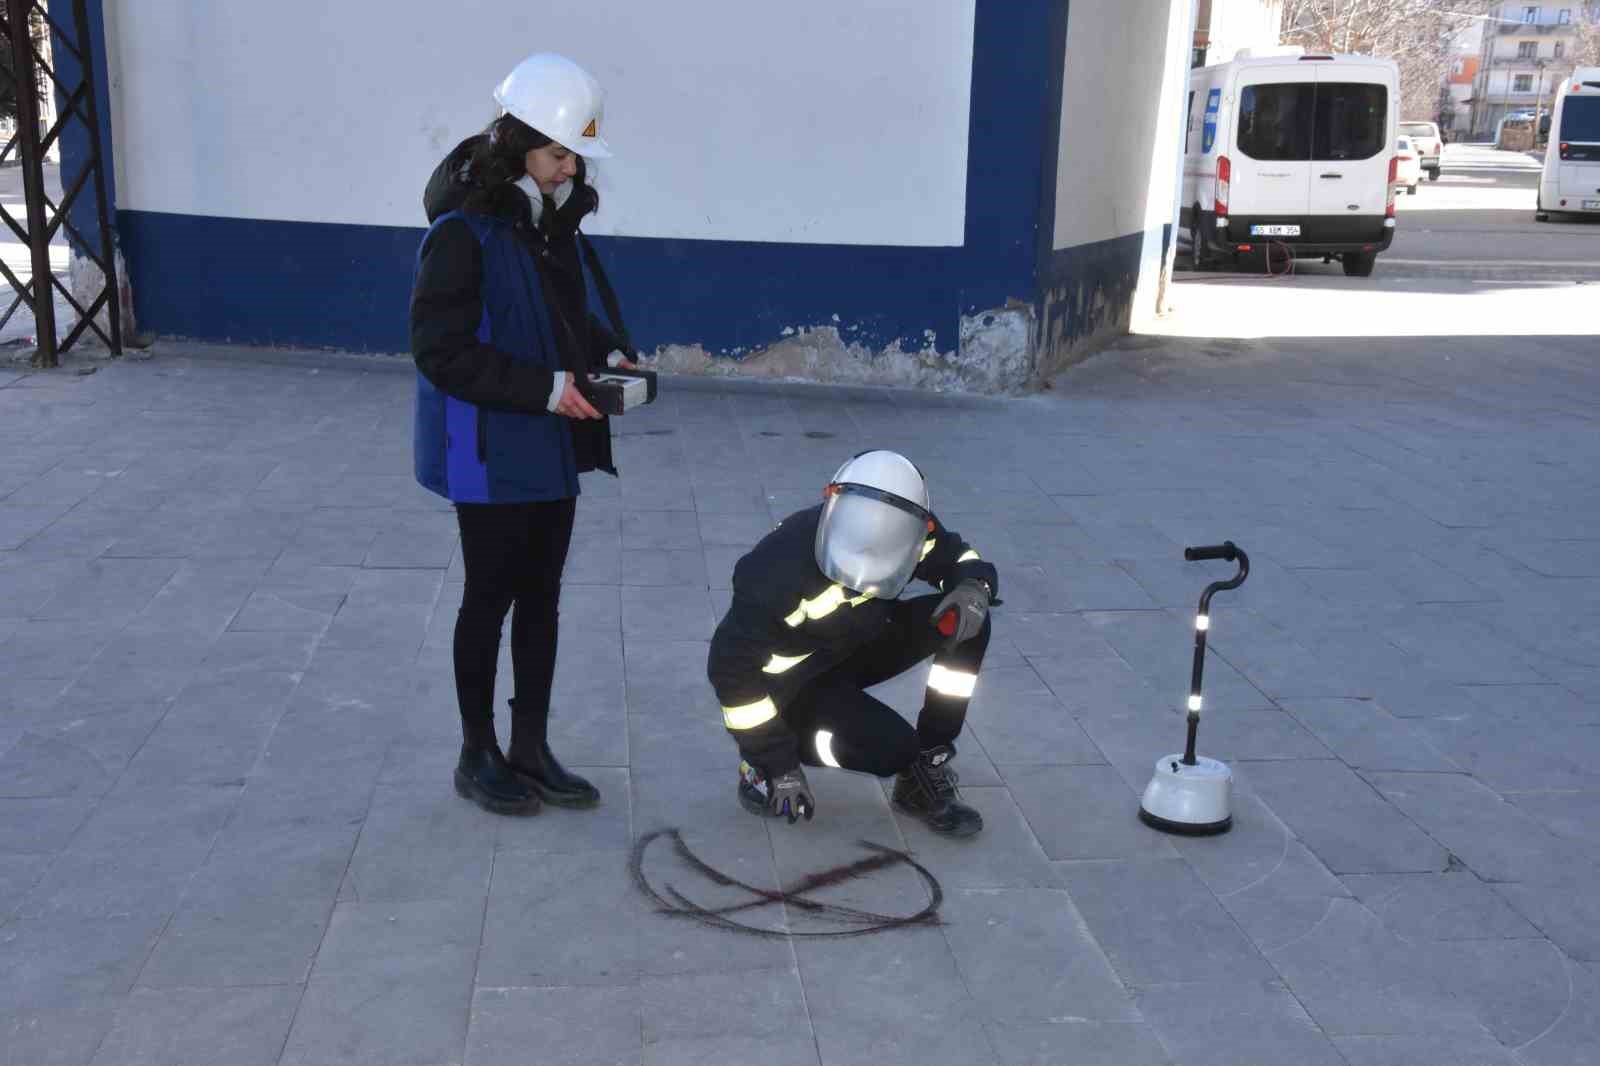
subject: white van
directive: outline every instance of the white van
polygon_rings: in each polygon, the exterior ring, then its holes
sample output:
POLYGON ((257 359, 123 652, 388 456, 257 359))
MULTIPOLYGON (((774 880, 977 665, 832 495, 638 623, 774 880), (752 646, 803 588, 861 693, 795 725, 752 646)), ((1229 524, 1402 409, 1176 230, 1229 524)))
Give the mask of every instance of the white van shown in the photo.
POLYGON ((1294 256, 1341 260, 1346 275, 1369 276, 1378 253, 1388 248, 1394 235, 1398 70, 1393 60, 1351 55, 1308 54, 1295 45, 1266 51, 1243 51, 1233 61, 1191 71, 1180 223, 1190 237, 1197 267, 1202 268, 1218 257, 1280 245, 1294 256))
POLYGON ((1600 67, 1579 67, 1563 82, 1553 107, 1549 139, 1536 204, 1536 220, 1548 221, 1552 213, 1600 214, 1600 67))

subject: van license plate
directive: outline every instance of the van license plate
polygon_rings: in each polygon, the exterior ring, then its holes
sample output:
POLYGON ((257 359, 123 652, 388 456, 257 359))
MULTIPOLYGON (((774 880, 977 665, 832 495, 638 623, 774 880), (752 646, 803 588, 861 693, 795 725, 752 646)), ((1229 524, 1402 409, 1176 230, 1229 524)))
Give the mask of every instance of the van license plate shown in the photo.
POLYGON ((1584 200, 1582 205, 1584 210, 1600 210, 1600 200, 1584 200))
POLYGON ((1300 235, 1300 225, 1251 225, 1250 230, 1251 236, 1291 236, 1296 237, 1300 235))

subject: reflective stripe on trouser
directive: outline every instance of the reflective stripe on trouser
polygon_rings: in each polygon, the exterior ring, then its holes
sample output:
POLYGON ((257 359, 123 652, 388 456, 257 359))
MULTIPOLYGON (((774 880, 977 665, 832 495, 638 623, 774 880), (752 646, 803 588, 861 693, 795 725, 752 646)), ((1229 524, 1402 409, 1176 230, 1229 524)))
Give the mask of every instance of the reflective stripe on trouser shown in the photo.
POLYGON ((771 697, 764 697, 759 700, 738 706, 724 706, 722 710, 726 729, 737 731, 754 729, 777 717, 777 708, 771 697))

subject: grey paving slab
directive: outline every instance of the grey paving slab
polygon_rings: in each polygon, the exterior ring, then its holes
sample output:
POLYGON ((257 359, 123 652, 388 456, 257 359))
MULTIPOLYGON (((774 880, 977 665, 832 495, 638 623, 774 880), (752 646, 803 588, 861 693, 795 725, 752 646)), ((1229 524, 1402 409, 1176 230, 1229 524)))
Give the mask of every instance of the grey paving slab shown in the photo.
POLYGON ((1137 1022, 1097 1022, 1070 1020, 1059 1023, 992 1025, 986 1030, 1002 1066, 1169 1066, 1173 1061, 1149 1024, 1137 1022))
POLYGON ((1451 772, 1459 768, 1425 741, 1411 725, 1395 718, 1380 704, 1373 701, 1345 700, 1291 700, 1284 704, 1285 710, 1317 737, 1327 748, 1352 768, 1372 770, 1451 772))
POLYGON ((1068 894, 1039 889, 965 890, 951 893, 946 904, 946 935, 970 991, 988 1018, 998 1021, 1044 1021, 1068 1015, 1102 1021, 1133 1021, 1139 1019, 1130 997, 1099 946, 1086 929, 1068 894))
POLYGON ((1581 848, 1592 861, 1600 861, 1600 790, 1584 792, 1509 792, 1504 794, 1506 799, 1533 817, 1550 832, 1581 848))
POLYGON ((1495 888, 1464 869, 1435 874, 1397 874, 1347 875, 1342 879, 1356 897, 1396 935, 1407 940, 1466 940, 1512 938, 1537 939, 1542 934, 1495 893, 1495 888))
POLYGON ((920 821, 898 810, 894 812, 903 836, 917 858, 948 889, 972 888, 1053 887, 1059 883, 1044 851, 1009 791, 1000 787, 974 787, 961 784, 962 801, 978 810, 984 819, 984 832, 976 838, 953 841, 935 834, 920 821))
POLYGON ((536 1047, 539 1062, 555 1066, 643 1066, 643 1039, 640 1024, 640 994, 634 986, 613 987, 478 988, 473 997, 464 1066, 496 1066, 521 1059, 536 1047))
POLYGON ((184 902, 164 930, 138 977, 140 987, 166 989, 184 987, 215 988, 304 983, 321 942, 334 901, 331 896, 310 899, 229 897, 210 888, 184 902))
POLYGON ((1179 859, 1058 863, 1056 869, 1088 927, 1126 984, 1133 986, 1197 982, 1268 981, 1276 974, 1186 862, 1179 859))
POLYGON ((982 671, 968 711, 968 728, 979 736, 987 753, 999 765, 1066 765, 1104 762, 1104 758, 1063 704, 1030 666, 986 668, 982 671))
POLYGON ((275 1066, 302 997, 302 986, 286 985, 260 988, 136 990, 126 1000, 91 1062, 97 1066, 202 1066, 223 1061, 241 1066, 275 1066))
POLYGON ((686 974, 640 978, 638 989, 640 1026, 645 1063, 662 1066, 689 1066, 710 1061, 769 1061, 789 1066, 819 1063, 817 1043, 806 1009, 805 995, 797 972, 776 970, 749 974, 686 974))
POLYGON ((1538 881, 1559 878, 1589 867, 1565 845, 1530 817, 1479 782, 1465 775, 1425 774, 1370 774, 1367 779, 1391 802, 1483 879, 1500 882, 1538 881))
POLYGON ((9 1066, 86 1066, 115 1021, 116 1004, 105 1001, 97 1001, 90 1004, 52 1008, 27 1008, 0 1012, 0 1061, 9 1066))
POLYGON ((1319 858, 1335 873, 1363 873, 1444 870, 1448 853, 1422 829, 1345 764, 1328 760, 1249 763, 1247 778, 1250 786, 1319 858))
POLYGON ((15 919, 0 928, 0 971, 8 975, 0 987, 0 1016, 33 1011, 112 1005, 129 991, 165 922, 165 917, 135 916, 89 919, 65 913, 36 919, 15 919))
POLYGON ((640 928, 644 918, 644 905, 626 875, 628 853, 624 850, 550 854, 509 851, 498 856, 483 925, 482 946, 477 965, 477 982, 480 987, 632 986, 640 970, 640 928))
POLYGON ((365 901, 433 900, 460 897, 480 899, 487 893, 495 844, 496 822, 482 818, 479 809, 456 796, 441 777, 436 788, 380 785, 374 792, 370 808, 349 865, 345 896, 365 901))
POLYGON ((1469 1030, 1462 1033, 1422 1037, 1412 1036, 1348 1036, 1335 1038, 1334 1044, 1349 1066, 1457 1066, 1464 1063, 1485 1066, 1516 1066, 1518 1059, 1514 1052, 1485 1031, 1473 1032, 1469 1030))
POLYGON ((460 1062, 468 1031, 467 1006, 471 997, 470 970, 410 978, 379 976, 311 979, 280 1058, 282 1066, 427 1066, 460 1062))
POLYGON ((705 672, 710 641, 628 639, 624 650, 628 685, 627 708, 632 715, 668 711, 683 714, 708 714, 720 721, 719 704, 705 672))
POLYGON ((1545 1031, 1515 1049, 1520 1061, 1535 1066, 1577 1066, 1590 1060, 1595 1046, 1600 1042, 1600 967, 1593 963, 1573 963, 1569 969, 1571 984, 1567 1010, 1545 1031))
POLYGON ((1269 1066, 1289 1062, 1343 1066, 1339 1052, 1289 990, 1275 980, 1248 980, 1158 985, 1139 991, 1138 1006, 1162 1041, 1176 1066, 1269 1066))
MULTIPOLYGON (((546 804, 537 816, 494 819, 495 847, 499 850, 529 850, 550 853, 577 852, 625 847, 628 843, 632 818, 632 796, 630 788, 630 771, 620 768, 573 765, 568 768, 591 782, 601 793, 601 803, 595 808, 572 810, 546 804)), ((467 806, 466 801, 458 799, 458 806, 467 806)))
POLYGON ((716 621, 712 613, 710 601, 705 589, 680 588, 623 587, 622 592, 622 623, 624 639, 660 639, 663 634, 671 634, 675 639, 687 641, 709 640, 716 621))
POLYGON ((1495 892, 1570 957, 1587 962, 1600 962, 1600 902, 1581 886, 1593 875, 1590 868, 1579 866, 1569 872, 1539 875, 1537 880, 1494 884, 1495 892))
POLYGON ((1172 857, 1175 853, 1167 838, 1138 822, 1139 796, 1111 766, 1061 766, 1008 768, 1004 780, 1046 854, 1052 859, 1108 859, 1172 857))

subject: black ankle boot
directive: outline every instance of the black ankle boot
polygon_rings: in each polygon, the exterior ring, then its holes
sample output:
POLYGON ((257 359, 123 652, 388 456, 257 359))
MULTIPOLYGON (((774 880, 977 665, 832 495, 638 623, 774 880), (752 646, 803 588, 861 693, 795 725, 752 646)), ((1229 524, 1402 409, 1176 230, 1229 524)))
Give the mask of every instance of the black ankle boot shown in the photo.
POLYGON ((482 748, 463 746, 454 775, 455 790, 459 795, 494 813, 513 815, 533 815, 541 809, 541 800, 536 791, 513 771, 497 746, 482 748))
POLYGON ((955 837, 971 836, 981 831, 983 824, 980 812, 960 801, 954 773, 947 761, 955 755, 954 746, 947 744, 921 752, 912 765, 897 775, 893 791, 894 804, 925 822, 935 833, 955 837))
POLYGON ((548 709, 542 713, 519 709, 515 700, 511 700, 512 720, 512 741, 507 760, 511 768, 547 803, 570 808, 585 808, 597 805, 601 798, 598 789, 585 779, 566 770, 553 755, 547 740, 548 709))

